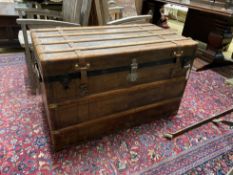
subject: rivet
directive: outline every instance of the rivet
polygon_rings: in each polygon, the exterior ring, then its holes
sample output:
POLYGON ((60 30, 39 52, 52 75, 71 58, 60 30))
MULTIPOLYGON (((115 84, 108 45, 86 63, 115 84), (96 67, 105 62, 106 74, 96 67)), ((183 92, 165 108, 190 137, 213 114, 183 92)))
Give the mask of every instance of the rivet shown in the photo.
POLYGON ((75 67, 76 69, 80 67, 79 66, 78 64, 75 64, 75 67))

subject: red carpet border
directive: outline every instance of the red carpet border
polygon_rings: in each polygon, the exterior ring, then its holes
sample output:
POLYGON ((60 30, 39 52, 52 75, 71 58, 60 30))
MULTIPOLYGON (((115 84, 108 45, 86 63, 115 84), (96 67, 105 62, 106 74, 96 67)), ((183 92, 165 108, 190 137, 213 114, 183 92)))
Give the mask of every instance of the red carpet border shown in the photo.
MULTIPOLYGON (((57 153, 51 152, 47 124, 45 121, 44 110, 40 96, 33 96, 29 94, 25 82, 27 79, 26 68, 23 54, 21 53, 0 55, 0 174, 6 175, 13 174, 21 175, 29 174, 33 175, 42 174, 103 174, 150 174, 148 173, 156 174, 159 167, 165 166, 164 161, 168 165, 176 167, 172 169, 173 173, 182 174, 206 174, 206 172, 212 172, 215 174, 219 172, 223 174, 227 172, 232 164, 233 160, 232 151, 232 131, 228 126, 222 125, 218 127, 211 123, 205 125, 189 132, 170 141, 163 138, 163 133, 175 131, 223 110, 233 106, 233 88, 225 85, 223 77, 212 71, 206 71, 198 73, 192 72, 177 116, 172 116, 146 124, 97 139, 80 145, 74 146, 57 153), (202 157, 194 152, 203 152, 202 157), (214 148, 207 145, 214 142, 214 148), (176 159, 177 167, 172 163, 176 159), (192 164, 187 161, 193 160, 192 164), (199 166, 204 166, 205 170, 199 166), (229 146, 225 145, 229 142, 229 146), (187 156, 196 154, 195 156, 187 156)), ((226 115, 226 119, 233 119, 233 115, 226 115)), ((167 168, 165 173, 172 174, 167 168)))
MULTIPOLYGON (((231 131, 231 132, 223 136, 215 138, 203 144, 189 150, 185 151, 177 156, 171 158, 149 168, 138 174, 144 175, 165 174, 178 174, 176 175, 183 174, 187 172, 188 172, 194 168, 199 166, 205 163, 206 162, 213 160, 213 159, 226 153, 228 153, 232 159, 233 153, 233 131, 231 131)), ((233 160, 229 160, 228 162, 224 162, 226 166, 233 167, 233 160)), ((210 171, 205 173, 208 174, 216 173, 211 170, 213 169, 207 169, 210 171)), ((216 168, 214 167, 209 167, 212 168, 216 168)))

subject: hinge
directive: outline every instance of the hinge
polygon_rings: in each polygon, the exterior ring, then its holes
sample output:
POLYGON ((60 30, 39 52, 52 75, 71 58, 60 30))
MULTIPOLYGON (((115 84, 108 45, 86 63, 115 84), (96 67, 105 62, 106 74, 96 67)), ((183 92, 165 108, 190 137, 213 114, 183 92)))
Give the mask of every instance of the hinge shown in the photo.
POLYGON ((49 104, 48 107, 50 109, 55 109, 59 106, 56 104, 49 104))

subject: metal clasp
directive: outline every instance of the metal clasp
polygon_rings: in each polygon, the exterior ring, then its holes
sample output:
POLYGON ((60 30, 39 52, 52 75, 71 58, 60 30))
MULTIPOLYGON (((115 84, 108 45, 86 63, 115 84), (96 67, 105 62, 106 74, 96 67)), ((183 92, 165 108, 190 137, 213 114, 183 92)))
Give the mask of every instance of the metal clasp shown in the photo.
POLYGON ((178 67, 181 66, 181 62, 180 58, 182 57, 184 52, 183 52, 179 47, 177 51, 173 51, 173 53, 172 53, 176 58, 176 62, 175 66, 172 70, 171 73, 171 77, 175 77, 174 76, 176 72, 178 67))
POLYGON ((128 75, 127 79, 132 82, 133 82, 137 81, 138 77, 138 73, 137 72, 138 68, 138 64, 136 59, 133 59, 132 61, 130 74, 128 75))
POLYGON ((84 66, 80 67, 79 64, 75 64, 75 69, 76 71, 80 71, 81 76, 80 81, 80 88, 79 86, 80 90, 80 95, 83 96, 87 94, 88 92, 88 82, 87 75, 87 71, 90 67, 90 63, 88 63, 84 66))
POLYGON ((177 64, 180 63, 180 59, 182 56, 184 52, 181 50, 176 50, 178 51, 174 51, 174 55, 176 58, 176 62, 177 64))
POLYGON ((90 63, 88 63, 84 66, 80 67, 78 63, 77 62, 74 66, 75 70, 77 71, 86 70, 90 68, 90 63))

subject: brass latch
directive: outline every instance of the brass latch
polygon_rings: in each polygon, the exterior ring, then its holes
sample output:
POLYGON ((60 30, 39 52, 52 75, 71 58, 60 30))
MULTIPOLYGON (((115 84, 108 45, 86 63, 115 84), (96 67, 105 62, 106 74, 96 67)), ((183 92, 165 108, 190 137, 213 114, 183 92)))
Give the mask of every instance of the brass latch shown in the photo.
POLYGON ((80 64, 75 64, 75 69, 76 71, 80 71, 81 76, 80 79, 80 95, 83 96, 87 94, 88 92, 88 84, 87 71, 90 67, 90 63, 85 64, 87 65, 81 67, 81 66, 78 65, 80 64))
POLYGON ((80 67, 78 63, 76 63, 75 66, 74 66, 76 71, 87 70, 90 68, 90 63, 88 63, 84 66, 80 67))
POLYGON ((138 73, 137 72, 138 68, 138 64, 136 59, 133 59, 132 61, 130 74, 128 75, 127 79, 132 82, 133 82, 137 81, 138 77, 138 73))
POLYGON ((174 53, 172 53, 174 57, 175 55, 176 61, 176 66, 172 69, 171 73, 171 77, 173 77, 178 69, 176 68, 180 66, 181 66, 181 62, 180 58, 182 57, 184 52, 180 49, 178 49, 179 50, 172 52, 174 53))
POLYGON ((180 59, 183 55, 184 52, 181 50, 177 50, 179 51, 174 51, 174 55, 176 58, 176 62, 177 64, 180 63, 180 59))

